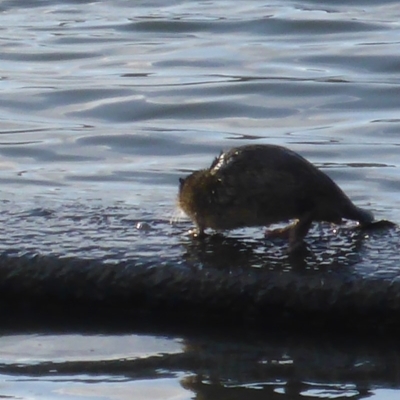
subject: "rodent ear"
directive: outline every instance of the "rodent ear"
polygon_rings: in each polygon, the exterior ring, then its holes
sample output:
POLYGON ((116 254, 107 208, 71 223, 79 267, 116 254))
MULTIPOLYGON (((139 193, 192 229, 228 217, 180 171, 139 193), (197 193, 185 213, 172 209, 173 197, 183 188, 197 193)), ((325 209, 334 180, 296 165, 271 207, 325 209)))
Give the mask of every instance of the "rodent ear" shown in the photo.
POLYGON ((181 188, 182 187, 185 181, 185 179, 183 178, 179 178, 179 183, 181 188))

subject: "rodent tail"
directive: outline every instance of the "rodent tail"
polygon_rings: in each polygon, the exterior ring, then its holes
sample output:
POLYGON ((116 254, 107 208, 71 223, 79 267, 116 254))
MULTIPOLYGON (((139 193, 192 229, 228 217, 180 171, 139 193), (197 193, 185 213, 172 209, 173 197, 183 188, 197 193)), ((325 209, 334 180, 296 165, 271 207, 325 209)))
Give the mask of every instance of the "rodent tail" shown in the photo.
POLYGON ((373 213, 367 210, 357 207, 353 205, 350 210, 346 210, 344 217, 349 219, 358 221, 361 224, 368 224, 374 221, 374 217, 373 213))

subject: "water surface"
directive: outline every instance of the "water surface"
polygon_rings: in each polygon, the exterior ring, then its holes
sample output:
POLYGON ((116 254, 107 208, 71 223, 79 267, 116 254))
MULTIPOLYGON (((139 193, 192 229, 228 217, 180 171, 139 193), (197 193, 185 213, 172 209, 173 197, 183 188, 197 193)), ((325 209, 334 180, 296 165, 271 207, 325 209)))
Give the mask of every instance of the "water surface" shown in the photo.
MULTIPOLYGON (((400 10, 397 2, 360 0, 353 2, 311 1, 247 2, 219 1, 83 1, 12 1, 1 2, 0 136, 1 232, 0 250, 18 255, 35 253, 98 259, 113 263, 130 260, 179 263, 186 253, 197 255, 196 245, 184 234, 192 225, 184 219, 170 225, 175 214, 178 178, 209 164, 222 149, 249 143, 269 143, 285 145, 301 153, 333 177, 358 205, 372 210, 378 217, 399 221, 399 85, 400 10)), ((257 396, 276 398, 353 398, 389 399, 398 396, 397 348, 375 353, 376 343, 352 350, 352 346, 335 345, 332 356, 330 341, 321 339, 316 348, 303 352, 304 338, 288 349, 279 342, 277 354, 273 354, 273 339, 251 350, 239 339, 233 348, 224 349, 224 338, 219 341, 216 361, 203 368, 203 356, 212 352, 214 336, 202 338, 204 351, 194 352, 188 365, 180 359, 171 365, 164 361, 166 355, 184 354, 181 335, 167 334, 160 340, 154 330, 143 337, 131 326, 126 336, 93 332, 87 337, 80 326, 67 335, 42 326, 14 328, 0 338, 1 394, 13 398, 124 398, 177 399, 257 396), (326 371, 333 369, 329 359, 347 367, 344 377, 331 373, 317 375, 320 360, 326 360, 326 371), (151 359, 150 370, 140 363, 135 374, 128 373, 137 360, 151 359), (310 354, 315 356, 304 367, 301 355, 310 360, 310 354), (149 345, 149 352, 138 354, 149 345)), ((325 227, 313 229, 309 241, 315 252, 306 262, 313 268, 333 260, 364 274, 383 268, 397 268, 397 233, 373 234, 362 239, 361 251, 354 234, 325 227), (359 260, 370 261, 367 271, 359 266, 359 260)), ((230 234, 240 242, 238 255, 252 248, 251 258, 236 258, 258 268, 265 264, 264 253, 277 265, 289 269, 280 244, 264 242, 260 230, 244 230, 230 234)))

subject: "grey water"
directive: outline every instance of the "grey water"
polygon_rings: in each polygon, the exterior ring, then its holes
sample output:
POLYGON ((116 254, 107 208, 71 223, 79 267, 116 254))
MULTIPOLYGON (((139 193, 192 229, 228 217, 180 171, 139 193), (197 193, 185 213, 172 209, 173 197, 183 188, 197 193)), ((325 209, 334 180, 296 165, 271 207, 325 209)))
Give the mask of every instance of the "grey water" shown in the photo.
MULTIPOLYGON (((127 260, 178 260, 189 241, 185 233, 192 225, 175 207, 179 177, 207 166, 221 150, 248 143, 274 143, 295 149, 331 176, 358 205, 373 211, 378 218, 400 222, 399 210, 400 8, 396 1, 265 1, 123 0, 107 1, 7 0, 0 2, 0 214, 1 228, 0 251, 49 254, 61 257, 95 258, 112 264, 127 260)), ((240 335, 231 339, 217 333, 140 331, 130 324, 115 332, 101 325, 96 329, 79 324, 43 329, 44 324, 16 320, 0 326, 0 398, 114 399, 176 399, 267 398, 276 399, 316 398, 395 399, 400 395, 399 345, 378 338, 372 343, 325 338, 314 341, 307 338, 240 335)), ((393 238, 365 244, 372 260, 397 260, 397 240, 393 238)), ((236 233, 244 242, 257 240, 258 233, 245 230, 236 233)), ((342 247, 347 239, 329 232, 332 245, 342 247)), ((310 240, 319 235, 314 229, 310 240)))

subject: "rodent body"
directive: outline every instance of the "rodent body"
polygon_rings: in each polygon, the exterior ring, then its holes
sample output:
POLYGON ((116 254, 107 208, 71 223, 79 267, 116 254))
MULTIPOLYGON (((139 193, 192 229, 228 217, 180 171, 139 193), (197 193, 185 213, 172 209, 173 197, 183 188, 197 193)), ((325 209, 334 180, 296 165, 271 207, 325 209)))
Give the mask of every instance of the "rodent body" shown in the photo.
POLYGON ((296 218, 299 222, 292 226, 289 233, 289 242, 292 249, 301 244, 313 221, 324 221, 341 224, 342 218, 356 220, 363 224, 374 221, 371 213, 355 206, 339 187, 329 177, 300 155, 284 147, 272 145, 249 145, 231 149, 217 157, 209 168, 194 172, 186 178, 180 180, 179 206, 195 223, 201 235, 208 228, 223 230, 254 226, 263 226, 296 218))

